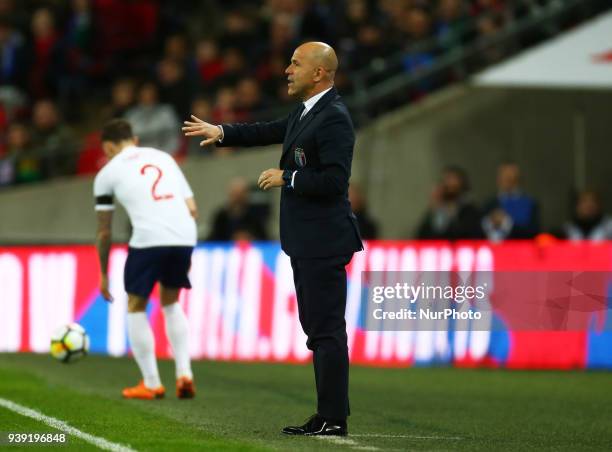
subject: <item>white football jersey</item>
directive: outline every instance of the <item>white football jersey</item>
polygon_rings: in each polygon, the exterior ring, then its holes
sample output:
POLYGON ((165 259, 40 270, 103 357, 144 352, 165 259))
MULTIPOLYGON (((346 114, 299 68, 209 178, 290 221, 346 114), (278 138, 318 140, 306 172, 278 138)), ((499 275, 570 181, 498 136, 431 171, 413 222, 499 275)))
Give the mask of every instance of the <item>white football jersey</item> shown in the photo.
POLYGON ((96 210, 114 210, 114 199, 123 205, 130 219, 133 230, 129 245, 135 248, 162 246, 195 246, 197 238, 196 224, 190 213, 185 200, 193 196, 191 189, 182 172, 172 156, 162 151, 152 148, 128 146, 108 162, 98 173, 94 182, 94 194, 96 201, 96 210))

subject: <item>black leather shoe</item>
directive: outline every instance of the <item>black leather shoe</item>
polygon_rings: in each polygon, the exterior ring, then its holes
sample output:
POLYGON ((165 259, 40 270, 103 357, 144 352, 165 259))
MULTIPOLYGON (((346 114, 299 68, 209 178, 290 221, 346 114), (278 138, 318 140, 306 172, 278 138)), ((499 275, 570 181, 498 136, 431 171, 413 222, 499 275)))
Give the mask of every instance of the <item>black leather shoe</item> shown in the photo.
POLYGON ((288 426, 282 429, 282 433, 289 435, 316 436, 347 436, 348 433, 346 421, 337 421, 327 420, 317 414, 314 414, 308 419, 304 425, 300 426, 288 426))

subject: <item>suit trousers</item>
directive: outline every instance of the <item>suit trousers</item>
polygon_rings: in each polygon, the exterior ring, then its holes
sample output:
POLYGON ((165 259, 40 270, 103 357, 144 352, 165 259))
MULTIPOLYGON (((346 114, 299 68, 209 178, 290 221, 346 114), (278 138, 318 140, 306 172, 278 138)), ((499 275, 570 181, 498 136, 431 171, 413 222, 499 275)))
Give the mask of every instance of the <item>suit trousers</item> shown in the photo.
POLYGON ((300 322, 307 337, 307 347, 313 351, 313 359, 317 397, 317 413, 325 418, 336 420, 345 420, 350 413, 348 395, 349 364, 345 315, 347 291, 347 278, 345 266, 349 263, 353 253, 349 255, 324 258, 291 258, 300 322))

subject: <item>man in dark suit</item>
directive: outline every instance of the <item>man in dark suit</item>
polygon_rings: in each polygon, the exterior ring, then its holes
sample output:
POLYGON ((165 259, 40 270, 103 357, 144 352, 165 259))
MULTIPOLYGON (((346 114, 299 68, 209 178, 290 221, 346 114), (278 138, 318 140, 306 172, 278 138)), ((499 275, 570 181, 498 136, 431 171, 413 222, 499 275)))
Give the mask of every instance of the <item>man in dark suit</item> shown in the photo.
POLYGON ((301 325, 308 338, 307 347, 312 350, 318 403, 317 411, 304 425, 285 427, 281 432, 292 435, 346 435, 349 411, 348 390, 348 354, 345 318, 347 284, 345 267, 350 261, 354 252, 363 249, 356 220, 348 200, 348 189, 355 137, 351 119, 334 86, 334 78, 338 63, 334 50, 327 44, 309 41, 296 49, 286 70, 289 94, 301 100, 302 104, 288 116, 271 122, 213 125, 193 116, 183 129, 187 136, 203 136, 202 146, 213 143, 222 146, 259 146, 282 143, 283 150, 278 169, 272 168, 261 172, 258 183, 263 190, 281 186, 280 231, 282 248, 291 259, 301 325))

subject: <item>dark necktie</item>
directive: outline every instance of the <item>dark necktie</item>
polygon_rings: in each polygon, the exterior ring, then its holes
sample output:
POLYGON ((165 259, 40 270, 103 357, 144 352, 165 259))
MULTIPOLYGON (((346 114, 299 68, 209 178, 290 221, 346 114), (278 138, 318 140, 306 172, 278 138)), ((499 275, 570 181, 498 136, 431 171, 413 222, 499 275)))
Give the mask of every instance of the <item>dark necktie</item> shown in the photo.
POLYGON ((301 121, 306 114, 306 109, 304 104, 302 103, 299 114, 298 121, 301 121))

